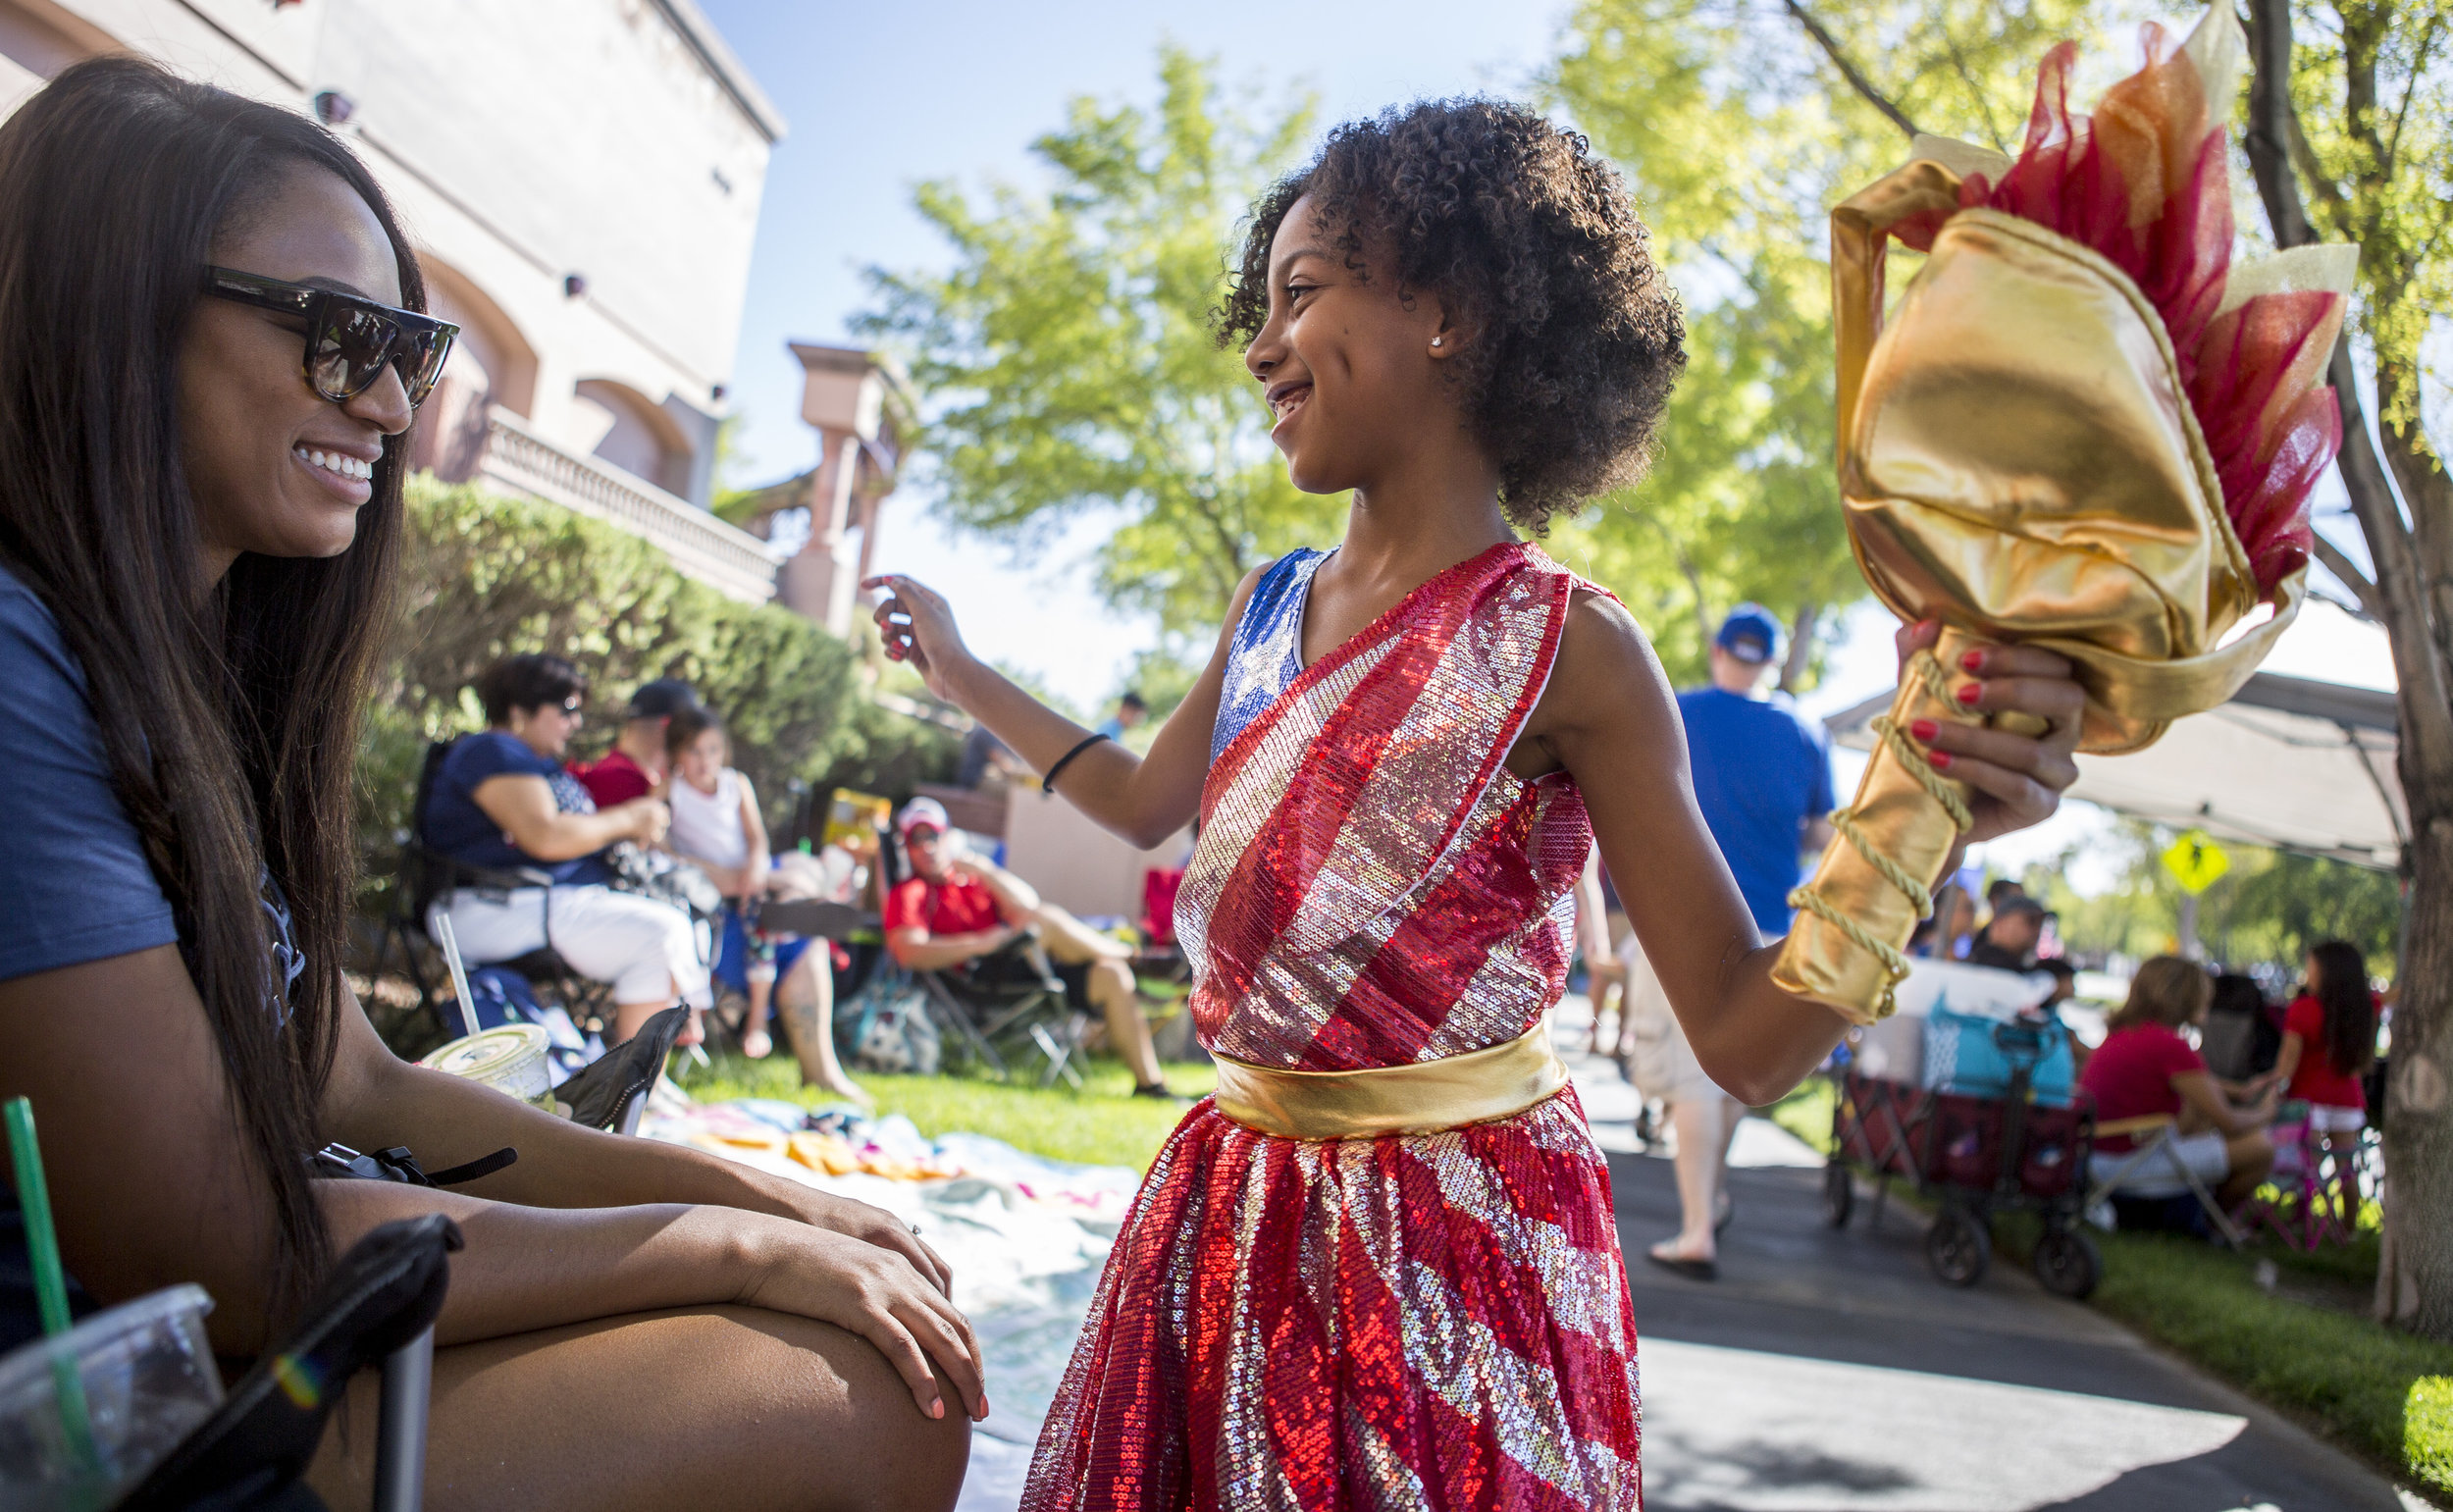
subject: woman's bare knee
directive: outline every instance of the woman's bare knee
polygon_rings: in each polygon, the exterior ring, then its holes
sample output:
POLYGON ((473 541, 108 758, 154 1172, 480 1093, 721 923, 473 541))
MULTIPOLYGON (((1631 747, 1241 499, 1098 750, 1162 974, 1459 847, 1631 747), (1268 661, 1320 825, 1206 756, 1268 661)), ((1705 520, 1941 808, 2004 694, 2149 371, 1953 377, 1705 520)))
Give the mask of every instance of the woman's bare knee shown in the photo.
MULTIPOLYGON (((969 1425, 956 1411, 941 1421, 923 1417, 899 1376, 867 1341, 822 1323, 746 1308, 710 1308, 636 1315, 438 1351, 428 1460, 428 1507, 572 1507, 603 1512, 697 1503, 781 1512, 943 1512, 956 1501, 967 1462, 969 1425)), ((372 1375, 356 1383, 316 1460, 309 1482, 334 1505, 364 1505, 371 1489, 376 1393, 372 1375)), ((960 1397, 941 1380, 944 1401, 960 1397)))

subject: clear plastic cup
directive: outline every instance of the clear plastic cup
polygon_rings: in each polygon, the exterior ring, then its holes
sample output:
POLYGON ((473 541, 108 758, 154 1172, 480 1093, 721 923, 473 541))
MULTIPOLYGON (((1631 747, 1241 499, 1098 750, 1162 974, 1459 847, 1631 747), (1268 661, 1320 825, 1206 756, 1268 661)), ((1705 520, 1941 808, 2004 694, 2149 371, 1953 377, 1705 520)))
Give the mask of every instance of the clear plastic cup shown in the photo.
POLYGON ((98 1512, 133 1485, 219 1407, 225 1394, 202 1321, 214 1304, 202 1287, 183 1283, 95 1314, 61 1335, 36 1341, 0 1358, 0 1506, 38 1512, 98 1512))

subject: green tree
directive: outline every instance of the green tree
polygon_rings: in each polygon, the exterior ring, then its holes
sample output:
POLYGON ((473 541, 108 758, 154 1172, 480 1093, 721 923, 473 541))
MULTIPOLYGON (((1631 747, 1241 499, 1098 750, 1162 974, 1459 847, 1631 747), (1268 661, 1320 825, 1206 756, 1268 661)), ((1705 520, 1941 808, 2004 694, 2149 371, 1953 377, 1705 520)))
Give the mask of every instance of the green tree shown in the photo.
POLYGON ((2274 242, 2292 247, 2324 237, 2362 248, 2354 315, 2330 362, 2345 439, 2339 466, 2373 571, 2326 545, 2320 555, 2388 631, 2399 688, 2399 769, 2411 825, 2403 861, 2410 888, 2384 1148, 2394 1183, 2376 1295, 2379 1316, 2440 1338, 2453 1338, 2453 481, 2424 422, 2430 383, 2422 347, 2453 300, 2453 5, 2446 0, 2250 0, 2253 64, 2248 152, 2274 242), (2363 377, 2376 406, 2373 434, 2363 400, 2363 377))
POLYGON ((1257 119, 1223 100, 1212 65, 1173 48, 1160 55, 1161 97, 1155 111, 1075 99, 1066 127, 1032 143, 1050 182, 1044 191, 1000 184, 978 202, 944 181, 921 185, 915 206, 955 248, 955 267, 944 275, 870 270, 878 306, 855 325, 902 353, 930 407, 919 442, 940 486, 939 505, 954 522, 1027 553, 1065 520, 1100 513, 1116 521, 1096 559, 1098 590, 1113 606, 1151 613, 1165 632, 1216 626, 1241 575, 1261 561, 1332 532, 1339 503, 1296 492, 1266 436, 1265 413, 1236 354, 1217 349, 1209 327, 1238 217, 1312 132, 1312 109, 1299 104, 1257 119))
POLYGON ((1809 672, 1817 639, 1865 589, 1849 553, 1833 474, 1833 355, 1825 229, 1830 206, 1904 161, 1908 136, 1921 130, 2015 149, 2043 51, 2062 37, 2094 34, 2084 0, 1867 0, 1819 16, 1793 0, 1584 0, 1543 87, 1624 171, 1689 309, 1691 362, 1666 421, 1660 459, 1648 479, 1559 533, 1561 558, 1588 569, 1637 607, 1673 676, 1699 676, 1710 629, 1739 599, 1756 599, 1792 622, 1792 652, 1782 683, 1795 688, 1809 672))

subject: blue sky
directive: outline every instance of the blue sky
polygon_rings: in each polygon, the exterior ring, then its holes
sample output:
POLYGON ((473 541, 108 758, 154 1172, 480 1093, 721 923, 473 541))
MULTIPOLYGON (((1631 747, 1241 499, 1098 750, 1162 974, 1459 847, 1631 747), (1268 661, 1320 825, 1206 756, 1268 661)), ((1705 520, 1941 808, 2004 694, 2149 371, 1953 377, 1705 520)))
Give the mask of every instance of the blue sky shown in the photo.
MULTIPOLYGON (((1329 122, 1414 97, 1479 90, 1517 93, 1548 55, 1567 6, 1540 0, 1254 0, 1236 5, 1069 0, 1061 7, 972 3, 852 5, 777 0, 702 0, 703 7, 791 124, 769 172, 730 395, 745 419, 736 483, 767 482, 812 464, 814 436, 798 418, 800 378, 786 339, 841 340, 866 294, 860 268, 942 266, 946 250, 910 208, 912 184, 948 176, 975 187, 994 178, 1030 182, 1029 140, 1060 124, 1072 97, 1154 101, 1158 49, 1171 41, 1221 60, 1228 83, 1316 89, 1329 122)), ((1073 569, 1093 543, 1088 526, 1022 565, 987 542, 951 539, 928 518, 928 499, 910 489, 892 498, 879 534, 880 566, 924 577, 952 597, 975 645, 993 642, 1066 697, 1087 705, 1111 694, 1129 656, 1152 639, 1148 626, 1105 614, 1073 569)))

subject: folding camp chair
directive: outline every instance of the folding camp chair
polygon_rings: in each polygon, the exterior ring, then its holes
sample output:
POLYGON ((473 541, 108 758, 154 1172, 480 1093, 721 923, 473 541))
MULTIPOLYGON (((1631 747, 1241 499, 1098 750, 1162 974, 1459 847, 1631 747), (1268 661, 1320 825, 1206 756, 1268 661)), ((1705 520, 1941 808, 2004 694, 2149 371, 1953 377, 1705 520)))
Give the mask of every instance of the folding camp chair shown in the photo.
POLYGON ((346 1382, 361 1369, 382 1365, 374 1504, 378 1512, 415 1512, 422 1502, 435 1323, 448 1287, 447 1252, 461 1248, 461 1234, 449 1219, 433 1215, 384 1224, 371 1231, 337 1262, 287 1335, 264 1352, 215 1411, 117 1504, 124 1512, 167 1512, 203 1507, 225 1512, 315 1512, 326 1505, 299 1483, 346 1382))
POLYGON ((2284 1103, 2270 1132, 2275 1147, 2275 1163, 2268 1182, 2241 1214, 2248 1227, 2268 1226, 2295 1249, 2310 1253, 2329 1242, 2348 1244, 2356 1239, 2361 1209, 2370 1186, 2373 1128, 2328 1133, 2315 1127, 2306 1102, 2284 1103))
MULTIPOLYGON (((2095 1139, 2128 1136, 2135 1141, 2133 1148, 2107 1177, 2090 1185, 2085 1206, 2090 1211, 2114 1197, 2122 1184, 2141 1176, 2151 1179, 2167 1171, 2183 1191, 2194 1197, 2227 1246, 2238 1249, 2246 1237, 2202 1179, 2178 1158, 2175 1147, 2179 1135, 2177 1121, 2171 1115, 2152 1115, 2096 1123, 2095 1139)), ((2167 1195, 2152 1191, 2133 1191, 2128 1195, 2145 1196, 2167 1195)))
POLYGON ((954 970, 913 972, 935 1019, 973 1057, 1002 1078, 1012 1074, 1005 1049, 1038 1057, 1045 1065, 1038 1078, 1041 1086, 1053 1086, 1060 1077, 1078 1089, 1084 1082, 1076 1064, 1090 1018, 1071 1008, 1065 985, 1036 940, 1028 940, 954 970))
MULTIPOLYGON (((373 968, 380 975, 397 943, 403 968, 418 991, 421 1005, 449 1038, 466 1031, 441 1007, 440 981, 427 965, 427 952, 439 950, 429 933, 428 919, 434 901, 461 887, 500 890, 550 889, 552 877, 537 868, 488 868, 469 865, 438 853, 422 843, 423 819, 443 761, 453 742, 434 741, 425 753, 412 804, 410 828, 397 860, 391 908, 373 968)), ((469 969, 494 966, 515 971, 542 995, 559 1004, 580 1028, 600 1030, 612 1021, 611 986, 584 976, 548 945, 508 960, 467 962, 469 969)), ((549 910, 549 890, 541 906, 549 910)))

